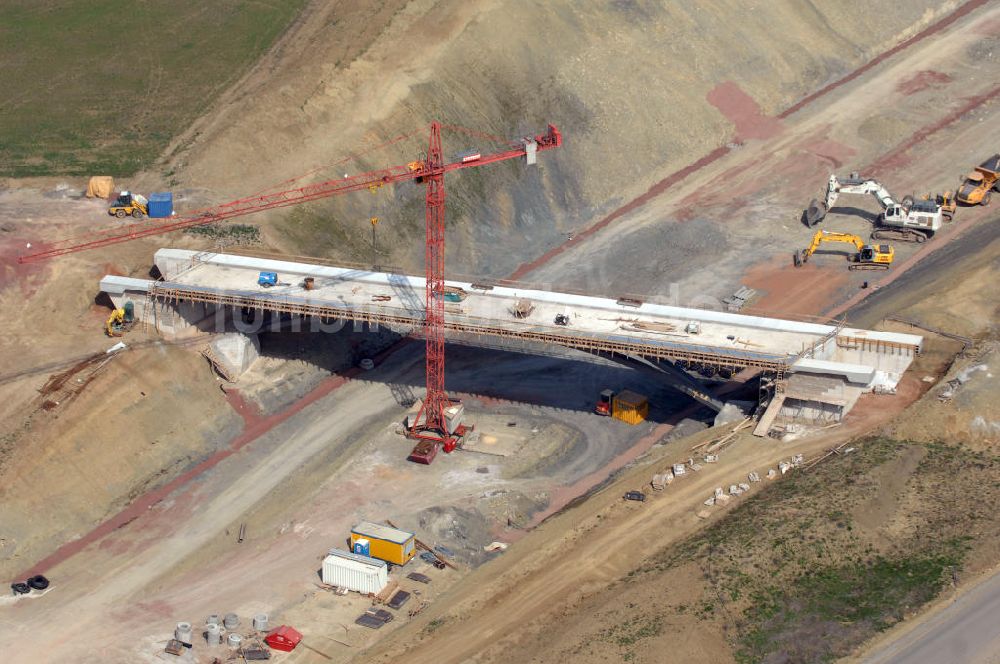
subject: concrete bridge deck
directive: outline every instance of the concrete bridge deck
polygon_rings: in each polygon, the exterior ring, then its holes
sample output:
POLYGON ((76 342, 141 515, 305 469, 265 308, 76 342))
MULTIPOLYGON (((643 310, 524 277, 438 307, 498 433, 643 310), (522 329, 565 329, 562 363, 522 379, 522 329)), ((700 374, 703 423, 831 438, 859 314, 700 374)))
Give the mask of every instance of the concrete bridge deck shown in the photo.
MULTIPOLYGON (((650 303, 629 303, 613 299, 496 285, 491 286, 448 280, 447 285, 461 301, 446 302, 446 330, 454 335, 517 339, 580 349, 734 367, 758 367, 771 370, 808 371, 839 375, 854 383, 870 383, 877 371, 897 380, 923 342, 917 335, 875 331, 650 303), (522 317, 513 314, 519 304, 530 307, 530 313, 522 317), (567 316, 568 325, 555 324, 557 314, 567 316), (700 330, 696 333, 687 331, 692 321, 700 330)), ((417 335, 424 319, 425 281, 422 277, 238 255, 161 248, 154 259, 163 279, 159 281, 106 276, 100 286, 113 300, 132 299, 140 310, 144 301, 202 305, 203 311, 185 314, 188 319, 212 315, 219 306, 355 320, 412 328, 417 335), (260 271, 276 271, 280 284, 267 289, 256 285, 260 271), (306 290, 303 285, 307 277, 314 279, 314 289, 306 290)))

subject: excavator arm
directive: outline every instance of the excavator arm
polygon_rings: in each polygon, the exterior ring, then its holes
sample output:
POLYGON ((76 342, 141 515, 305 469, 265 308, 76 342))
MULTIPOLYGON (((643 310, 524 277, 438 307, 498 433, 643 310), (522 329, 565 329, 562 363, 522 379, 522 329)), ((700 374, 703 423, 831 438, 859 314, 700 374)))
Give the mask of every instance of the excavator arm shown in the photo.
POLYGON ((813 199, 806 211, 806 220, 809 225, 813 226, 824 218, 829 210, 834 206, 841 193, 861 195, 873 195, 884 210, 898 205, 889 191, 879 182, 871 178, 864 178, 853 172, 849 177, 839 179, 835 173, 830 176, 825 197, 823 202, 813 199))
POLYGON ((803 252, 806 257, 810 256, 824 244, 830 242, 851 244, 859 251, 863 248, 865 244, 863 240, 857 235, 820 230, 815 234, 809 247, 803 252))

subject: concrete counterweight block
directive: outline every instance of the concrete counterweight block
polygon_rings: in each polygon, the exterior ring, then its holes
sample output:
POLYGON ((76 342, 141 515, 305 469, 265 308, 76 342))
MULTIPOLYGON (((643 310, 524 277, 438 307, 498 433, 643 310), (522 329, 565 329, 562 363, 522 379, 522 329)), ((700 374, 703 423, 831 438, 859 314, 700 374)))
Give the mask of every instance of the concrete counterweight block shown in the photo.
POLYGON ((174 636, 176 640, 186 644, 192 644, 192 624, 185 622, 179 622, 176 626, 174 636))

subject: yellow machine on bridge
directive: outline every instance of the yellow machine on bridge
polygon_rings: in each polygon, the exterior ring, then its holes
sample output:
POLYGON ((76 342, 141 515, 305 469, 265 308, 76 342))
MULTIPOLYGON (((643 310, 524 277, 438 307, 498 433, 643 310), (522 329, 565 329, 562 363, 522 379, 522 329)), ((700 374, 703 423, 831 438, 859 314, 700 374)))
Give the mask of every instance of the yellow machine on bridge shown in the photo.
POLYGON ((847 256, 851 264, 849 270, 881 270, 888 269, 894 260, 894 248, 889 244, 873 245, 865 244, 864 240, 856 235, 836 232, 822 231, 817 231, 809 247, 794 254, 794 266, 800 267, 825 243, 845 243, 853 245, 858 251, 847 256))
POLYGON ((106 321, 106 332, 109 337, 122 337, 134 324, 134 306, 132 302, 126 302, 123 307, 115 309, 106 321))

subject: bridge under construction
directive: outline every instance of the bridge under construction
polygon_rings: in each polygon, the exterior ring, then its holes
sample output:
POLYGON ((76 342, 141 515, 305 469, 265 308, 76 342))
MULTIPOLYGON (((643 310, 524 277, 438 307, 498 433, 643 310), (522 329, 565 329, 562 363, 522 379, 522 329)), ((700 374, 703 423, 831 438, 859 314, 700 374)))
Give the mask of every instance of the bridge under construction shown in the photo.
MULTIPOLYGON (((446 335, 464 342, 491 345, 501 342, 540 348, 558 346, 610 357, 626 357, 665 372, 669 382, 705 404, 717 407, 722 403, 698 392, 697 383, 684 369, 709 367, 731 373, 744 368, 758 368, 773 376, 778 386, 770 420, 777 416, 785 401, 812 404, 811 417, 841 417, 864 391, 891 392, 922 345, 921 336, 652 303, 632 298, 606 298, 536 289, 495 282, 446 281, 444 293, 446 335)), ((155 263, 161 279, 140 279, 108 275, 101 280, 101 289, 119 306, 131 300, 138 318, 168 335, 221 319, 235 321, 266 312, 377 324, 420 337, 425 318, 425 278, 404 274, 242 255, 165 248, 156 252, 155 263), (268 288, 257 283, 260 273, 276 273, 276 283, 268 288)))

